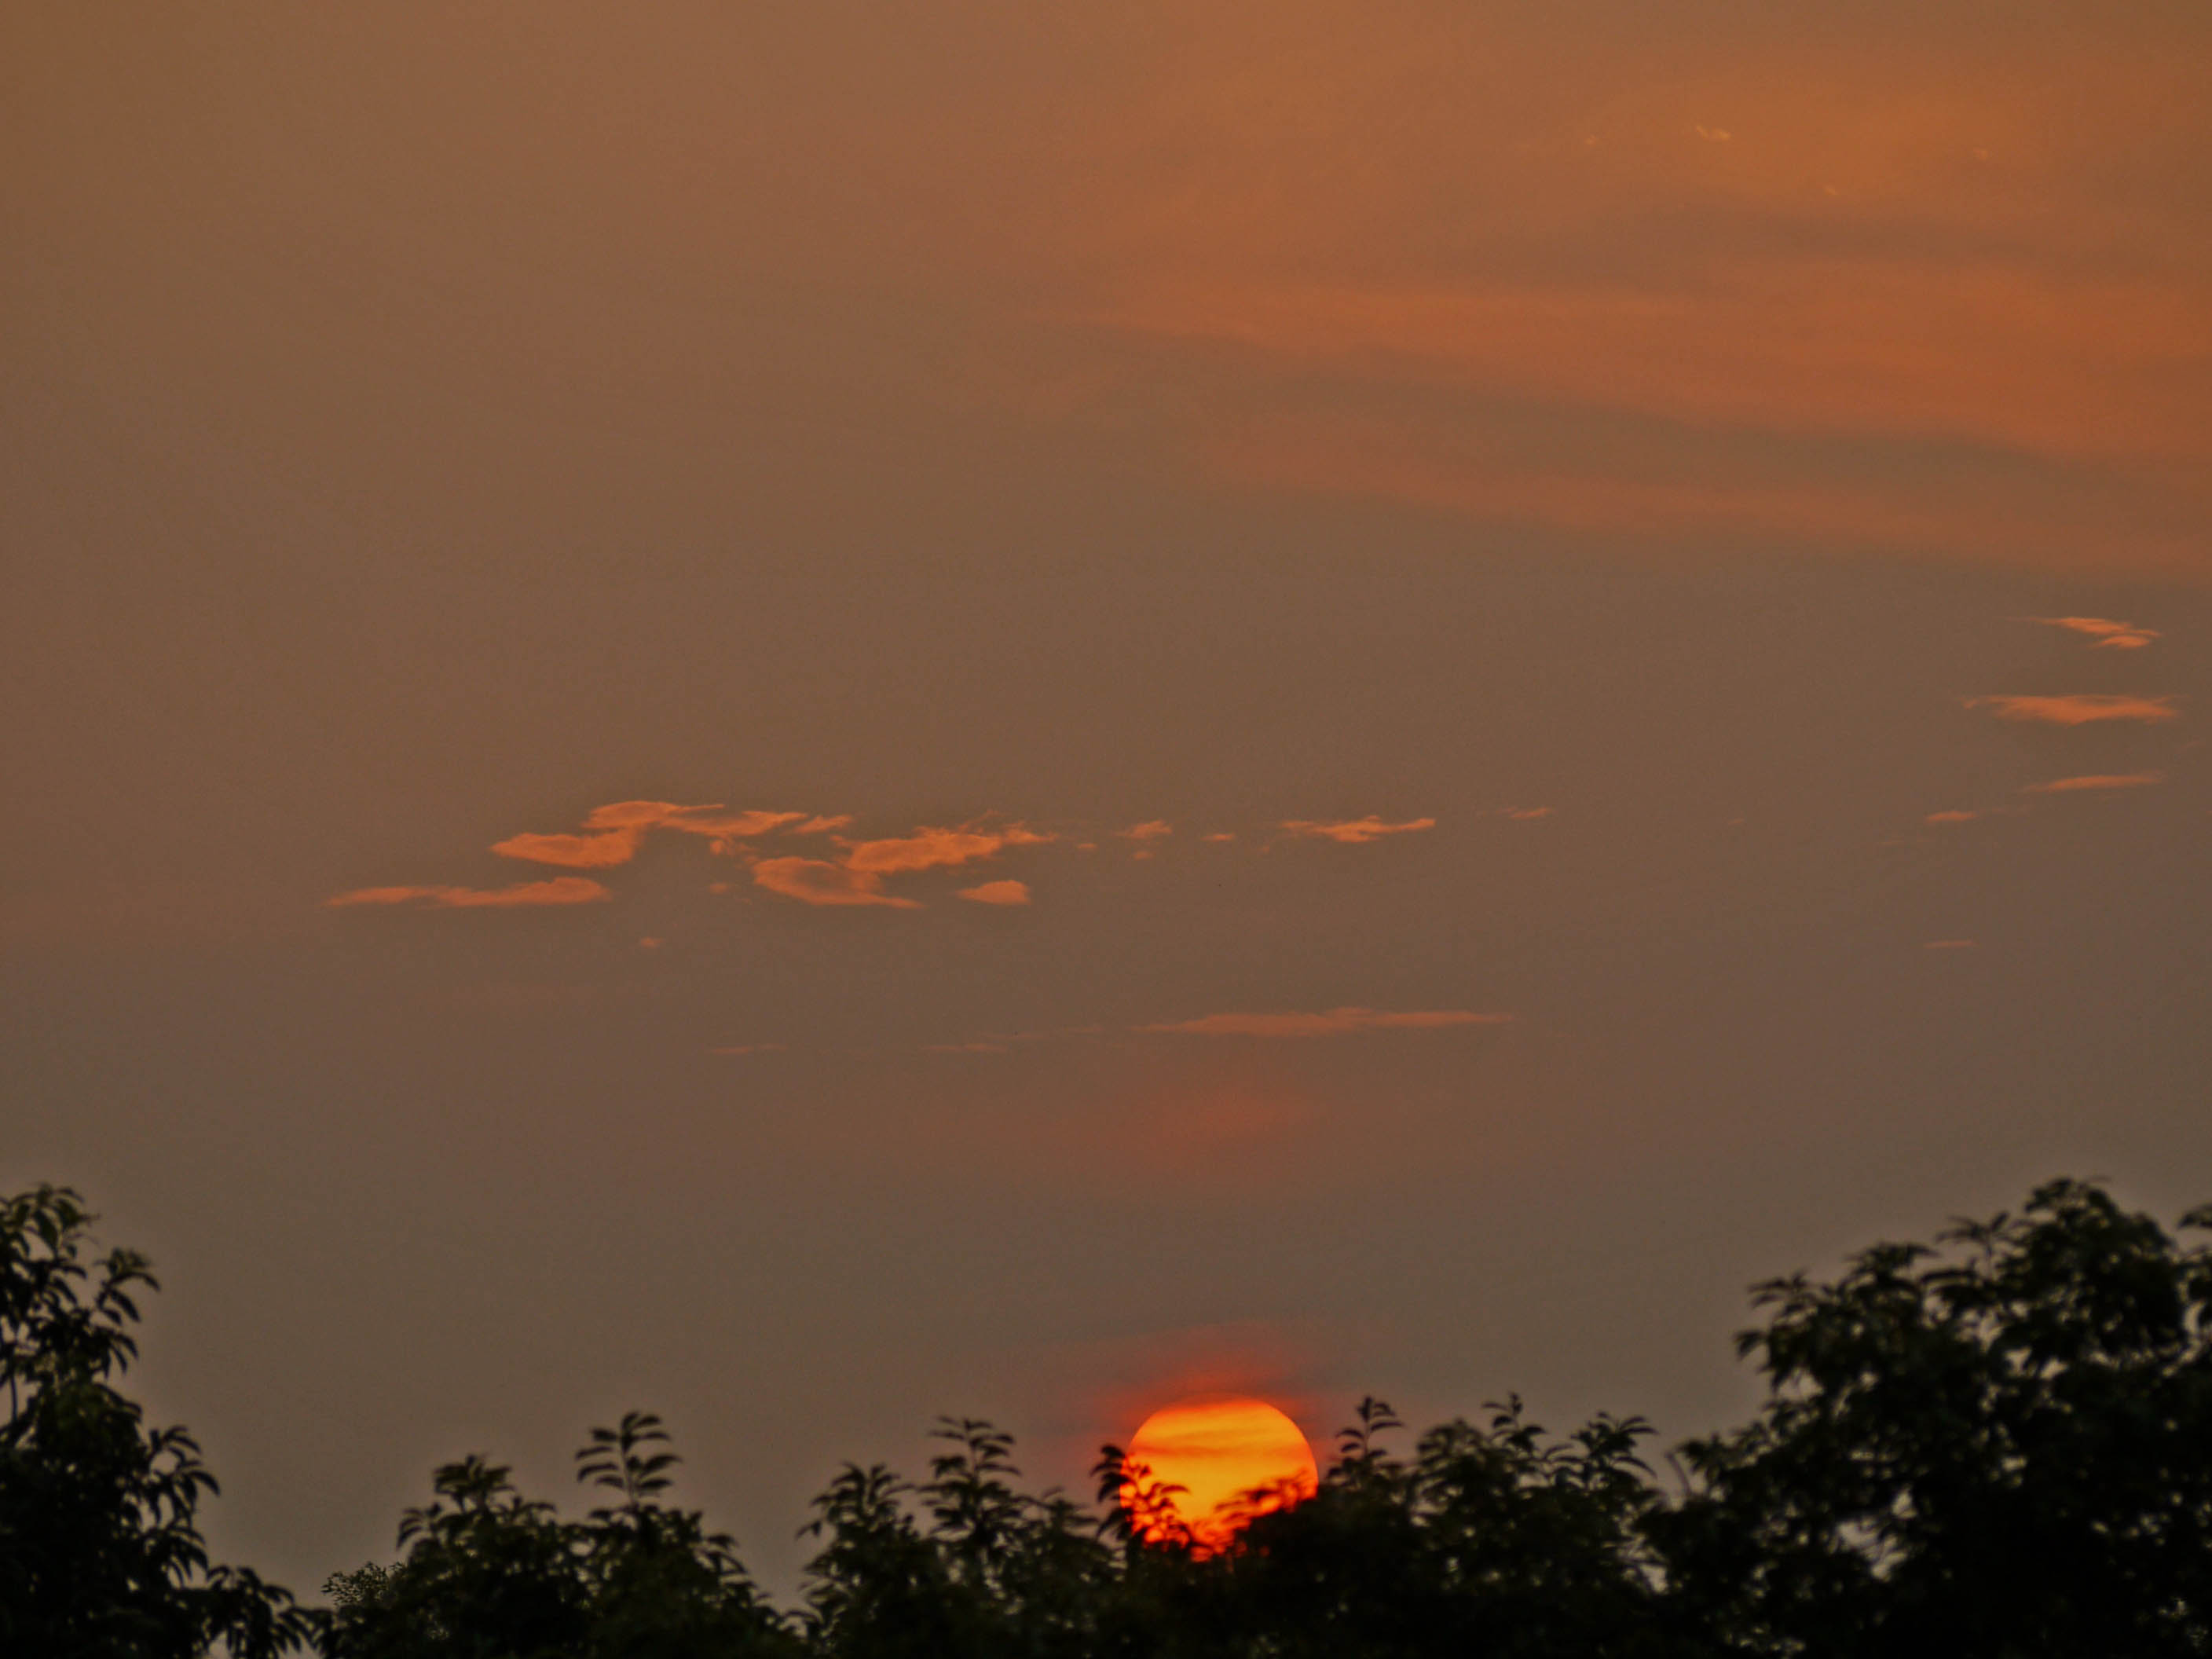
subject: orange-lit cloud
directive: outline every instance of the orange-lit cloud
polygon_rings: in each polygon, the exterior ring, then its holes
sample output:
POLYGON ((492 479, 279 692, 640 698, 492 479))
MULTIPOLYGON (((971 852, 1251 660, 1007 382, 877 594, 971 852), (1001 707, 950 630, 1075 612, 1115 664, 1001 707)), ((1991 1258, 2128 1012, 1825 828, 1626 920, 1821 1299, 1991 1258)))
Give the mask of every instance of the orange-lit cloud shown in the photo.
POLYGON ((628 863, 635 855, 642 828, 628 828, 595 834, 520 834, 495 843, 489 850, 502 856, 568 868, 588 869, 609 868, 628 863))
POLYGON ((1188 442, 1223 475, 1265 489, 1376 495, 1481 518, 1615 532, 1645 543, 1730 531, 1951 552, 2050 567, 2205 571, 2212 434, 2212 276, 2195 257, 2205 219, 2191 172, 2165 158, 2201 152, 2212 125, 2172 49, 2123 7, 2093 26, 1973 40, 1937 8, 1899 28, 1862 8, 1814 45, 1779 30, 1650 33, 1577 28, 1570 12, 1384 3, 1218 7, 1178 30, 1172 64, 1148 54, 1144 95, 1127 95, 1095 176, 1119 185, 1117 223, 1091 191, 1062 210, 1085 283, 1060 312, 1111 332, 1195 410, 1188 442), (1462 95, 1478 81, 1515 90, 1484 110, 1462 95), (2123 177, 2152 209, 2112 193, 2123 177), (1295 130, 1261 112, 1296 108, 1295 130))
POLYGON ((2057 696, 1995 695, 1966 699, 1966 708, 1989 708, 2001 719, 2073 726, 2102 721, 2164 722, 2180 717, 2171 696, 2145 697, 2120 694, 2070 694, 2057 696))
POLYGON ((2056 617, 2034 617, 2028 620, 2090 636, 2094 647, 2104 648, 2137 649, 2146 647, 2160 636, 2158 630, 2142 628, 2133 623, 2098 617, 2069 616, 2056 617))
POLYGON ((1972 811, 1952 809, 1929 813, 1923 821, 1930 824, 1943 824, 1969 822, 1978 818, 1980 814, 1972 811))
POLYGON ((1006 1044, 985 1041, 975 1041, 958 1043, 940 1043, 923 1045, 923 1052, 949 1054, 1003 1054, 1009 1051, 1006 1044))
POLYGON ((958 890, 958 897, 985 905, 1003 907, 1028 905, 1031 901, 1030 890, 1025 883, 1013 878, 990 882, 958 890))
POLYGON ((610 899, 612 894, 598 882, 581 877, 563 877, 492 890, 474 889, 457 886, 399 886, 364 889, 342 893, 325 902, 327 907, 383 906, 418 903, 427 908, 495 908, 572 905, 610 899))
POLYGON ((1166 837, 1173 834, 1173 825, 1167 821, 1155 819, 1134 824, 1118 833, 1125 839, 1143 842, 1166 837))
POLYGON ((1532 821, 1544 818, 1553 815, 1556 810, 1549 805, 1530 808, 1506 809, 1505 815, 1508 818, 1516 821, 1532 821))
POLYGON ((2100 774, 2075 775, 2026 786, 2022 793, 2039 794, 2118 790, 2154 785, 2164 782, 2164 775, 2154 770, 2133 774, 2100 774))
POLYGON ((1284 832, 1295 836, 1323 839, 1346 845, 1364 844, 1389 836, 1425 830, 1435 827, 1437 821, 1432 817, 1423 817, 1399 823, 1387 823, 1373 814, 1356 820, 1325 821, 1284 821, 1279 827, 1284 832))
POLYGON ((753 879, 759 887, 816 907, 877 906, 907 908, 920 908, 916 901, 882 892, 882 875, 826 860, 794 856, 758 860, 752 866, 753 879))
POLYGON ((1391 1012, 1346 1006, 1320 1012, 1217 1013, 1186 1021, 1136 1026, 1139 1032, 1270 1038, 1299 1038, 1338 1036, 1378 1030, 1431 1030, 1504 1024, 1516 1018, 1512 1014, 1455 1010, 1391 1012))
POLYGON ((850 843, 843 863, 852 870, 877 875, 916 872, 939 867, 955 867, 976 860, 992 857, 1006 847, 1040 844, 1053 839, 1016 823, 995 829, 922 827, 910 836, 850 843))
POLYGON ((851 814, 832 816, 815 816, 794 825, 785 833, 794 835, 811 835, 826 833, 844 828, 854 821, 851 814))
POLYGON ((807 816, 799 812, 752 810, 732 814, 718 804, 687 805, 653 799, 609 803, 593 809, 584 820, 585 834, 520 833, 494 844, 491 850, 503 856, 569 868, 594 869, 616 867, 632 860, 647 830, 659 827, 714 839, 719 851, 731 840, 763 835, 807 816))

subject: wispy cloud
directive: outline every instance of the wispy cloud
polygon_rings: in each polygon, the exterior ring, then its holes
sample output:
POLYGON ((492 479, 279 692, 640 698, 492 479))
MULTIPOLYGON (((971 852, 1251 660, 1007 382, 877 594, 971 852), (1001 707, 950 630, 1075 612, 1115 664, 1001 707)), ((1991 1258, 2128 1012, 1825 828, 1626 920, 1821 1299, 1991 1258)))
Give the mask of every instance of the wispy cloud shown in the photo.
POLYGON ((958 1043, 940 1043, 923 1045, 923 1052, 946 1054, 1002 1054, 1008 1051, 1006 1044, 994 1042, 978 1041, 958 1043))
POLYGON ((1516 821, 1529 821, 1539 820, 1553 815, 1556 810, 1549 805, 1527 808, 1506 808, 1504 814, 1510 819, 1516 821))
POLYGON ((1122 838, 1140 842, 1144 842, 1167 837, 1173 834, 1173 826, 1169 821, 1155 819, 1136 823, 1119 832, 1122 838))
POLYGON ((453 886, 398 886, 361 889, 337 895, 324 902, 328 908, 415 905, 440 908, 500 908, 572 905, 608 900, 612 894, 598 882, 581 877, 562 877, 491 890, 453 886))
POLYGON ((2154 771, 2129 774, 2097 774, 2075 775, 2026 786, 2022 793, 2041 794, 2118 790, 2154 785, 2164 782, 2164 774, 2154 771))
POLYGON ((1951 809, 1932 812, 1925 816, 1924 822, 1930 824, 1946 824, 1969 822, 1979 817, 1978 811, 1965 810, 1951 809))
POLYGON ((2159 631, 2122 621, 2091 617, 2071 616, 2053 617, 2031 617, 2030 621, 2090 636, 2094 648, 2137 649, 2146 647, 2160 636, 2159 631))
POLYGON ((823 907, 852 907, 872 906, 907 908, 921 908, 916 901, 882 891, 882 874, 822 860, 794 856, 757 860, 752 866, 753 881, 760 887, 810 905, 823 907))
POLYGON ((584 818, 584 833, 521 833, 495 843, 491 850, 502 856, 568 868, 597 869, 617 867, 632 860, 647 830, 663 828, 713 839, 719 851, 742 839, 761 836, 807 817, 802 812, 750 810, 732 813, 720 804, 690 805, 657 800, 632 800, 606 804, 594 809, 584 818))
POLYGON ((1041 844, 1054 838, 1029 830, 1024 824, 1015 823, 993 829, 923 827, 910 836, 850 843, 843 863, 854 871, 876 874, 905 873, 939 867, 952 867, 994 855, 1006 847, 1041 844))
POLYGON ((1516 1018, 1512 1014, 1455 1010, 1391 1012, 1348 1006, 1317 1012, 1218 1013, 1185 1021, 1141 1025, 1133 1029, 1146 1033, 1268 1038, 1300 1038, 1339 1036, 1379 1030, 1431 1030, 1504 1024, 1516 1018))
POLYGON ((593 869, 614 867, 628 863, 635 855, 642 830, 631 828, 592 834, 519 834, 493 844, 490 850, 501 856, 568 868, 593 869))
POLYGON ((1295 836, 1327 840, 1346 845, 1365 844, 1385 836, 1431 830, 1437 821, 1431 817, 1390 823, 1372 814, 1358 819, 1331 821, 1285 820, 1279 826, 1285 833, 1295 836))
POLYGON ((2164 722, 2180 717, 2172 696, 2145 697, 2128 695, 2086 693, 2053 696, 1994 695, 1966 699, 1967 708, 1990 708, 2000 719, 2071 726, 2104 721, 2164 722))
POLYGON ((958 890, 958 897, 981 904, 1000 907, 1025 906, 1031 902, 1030 890, 1025 883, 1013 879, 1002 879, 958 890))

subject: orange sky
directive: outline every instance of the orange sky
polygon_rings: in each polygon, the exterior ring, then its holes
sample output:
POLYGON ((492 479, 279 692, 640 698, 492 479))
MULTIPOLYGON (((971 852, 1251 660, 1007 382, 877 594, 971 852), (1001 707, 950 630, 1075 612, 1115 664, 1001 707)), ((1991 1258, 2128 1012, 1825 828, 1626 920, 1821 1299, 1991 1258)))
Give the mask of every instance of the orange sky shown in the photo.
POLYGON ((1745 1397, 1728 1354, 1744 1284, 2081 1172, 2168 1209, 2212 1198, 2202 1131, 2212 496, 2212 13, 2181 0, 1261 3, 480 5, 118 9, 97 0, 0 18, 0 655, 12 854, 0 879, 0 1178, 72 1180, 165 1270, 147 1387, 200 1432, 225 1480, 221 1543, 302 1586, 375 1553, 434 1462, 480 1448, 558 1488, 570 1435, 635 1405, 672 1420, 703 1498, 786 1583, 805 1492, 843 1457, 914 1456, 939 1411, 1001 1415, 1044 1477, 1078 1485, 1097 1444, 1168 1399, 1229 1389, 1287 1401, 1317 1434, 1371 1390, 1416 1421, 1521 1390, 1548 1421, 1606 1407, 1695 1432, 1745 1397))

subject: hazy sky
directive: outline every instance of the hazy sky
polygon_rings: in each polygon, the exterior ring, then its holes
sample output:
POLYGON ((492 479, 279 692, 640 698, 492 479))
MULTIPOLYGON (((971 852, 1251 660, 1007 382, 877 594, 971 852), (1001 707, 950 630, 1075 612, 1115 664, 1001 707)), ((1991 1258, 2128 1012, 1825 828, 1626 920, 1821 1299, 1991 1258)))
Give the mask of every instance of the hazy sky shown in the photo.
POLYGON ((702 1501, 785 1583, 805 1498, 844 1457, 912 1459, 934 1413, 995 1415, 1053 1479, 1184 1391, 1249 1388, 1324 1435, 1368 1389, 1427 1420, 1518 1389, 1554 1424, 1606 1407, 1693 1433, 1752 1398, 1728 1347, 1748 1281, 2012 1201, 2047 1174, 2100 1175, 2164 1215, 2212 1197, 2206 1103, 2212 601, 2212 15, 2197 0, 896 3, 83 4, 0 19, 0 670, 11 854, 0 878, 0 1183, 72 1182, 164 1272, 142 1386, 200 1434, 224 1483, 218 1541, 301 1588, 376 1554, 438 1461, 480 1448, 556 1491, 582 1431, 635 1405, 668 1417, 702 1501))

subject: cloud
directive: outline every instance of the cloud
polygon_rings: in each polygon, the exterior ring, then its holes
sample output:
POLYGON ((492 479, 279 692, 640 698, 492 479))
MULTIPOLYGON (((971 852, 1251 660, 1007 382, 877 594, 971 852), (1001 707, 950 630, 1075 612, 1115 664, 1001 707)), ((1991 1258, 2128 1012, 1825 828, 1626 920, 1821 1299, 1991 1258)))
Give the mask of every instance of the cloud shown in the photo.
POLYGON ((586 869, 609 868, 628 863, 635 856, 642 831, 641 826, 595 834, 519 834, 493 844, 491 851, 502 856, 568 868, 586 869))
POLYGON ((2072 694, 2057 696, 1994 695, 1966 699, 1965 707, 1991 708, 1999 719, 2073 726, 2100 721, 2129 720, 2155 724, 2180 717, 2171 696, 2144 697, 2119 694, 2072 694))
POLYGON ((1253 1013, 1217 1013, 1190 1020, 1137 1026, 1137 1031, 1152 1033, 1272 1038, 1297 1038, 1336 1036, 1376 1030, 1430 1030, 1508 1023, 1516 1018, 1510 1014, 1454 1010, 1389 1012, 1346 1006, 1320 1012, 1253 1013))
POLYGON ((1025 883, 1018 880, 1007 879, 990 882, 959 890, 958 896, 979 903, 992 906, 1027 906, 1031 901, 1030 890, 1025 883))
POLYGON ((667 822, 672 817, 694 813, 721 810, 719 805, 686 806, 665 801, 632 800, 606 804, 592 810, 583 822, 586 830, 643 829, 667 822))
POLYGON ((1054 838, 1031 831, 1021 823, 993 830, 922 827, 908 836, 881 839, 848 844, 844 863, 848 869, 876 875, 908 872, 939 867, 952 867, 994 855, 1005 847, 1040 844, 1054 838))
POLYGON ((825 833, 844 828, 854 820, 850 813, 834 816, 814 816, 794 826, 786 832, 793 835, 811 835, 825 833))
POLYGON ((1154 819, 1135 824, 1118 833, 1122 838, 1142 842, 1166 837, 1173 834, 1173 826, 1168 821, 1154 819))
POLYGON ((1218 844, 1234 842, 1237 838, 1235 832, 1216 832, 1205 835, 1202 839, 1206 842, 1218 844))
POLYGON ((732 814, 721 803, 687 805, 667 802, 637 800, 614 803, 594 809, 584 821, 586 830, 666 828, 711 838, 743 838, 765 835, 783 825, 797 823, 808 816, 799 811, 750 809, 732 814))
POLYGON ((2042 794, 2094 791, 2118 790, 2159 784, 2164 781, 2164 774, 2154 771, 2119 775, 2081 775, 2026 786, 2022 793, 2042 794))
POLYGON ((1952 809, 1933 812, 1927 815, 1923 822, 1931 824, 1941 824, 1961 823, 1975 820, 1980 815, 1975 811, 1952 809))
POLYGON ((594 880, 579 877, 562 877, 494 890, 448 886, 402 886, 362 889, 337 895, 325 902, 327 907, 385 906, 419 903, 427 908, 460 908, 565 906, 611 899, 611 891, 594 880))
POLYGON ((2030 621, 2091 636, 2096 648, 2143 649, 2161 635, 2158 630, 2142 628, 2130 623, 2097 617, 2071 616, 2055 617, 2031 617, 2030 621))
POLYGON ((1387 823, 1373 814, 1356 820, 1332 821, 1284 821, 1279 826, 1285 832, 1296 836, 1324 839, 1346 845, 1365 844, 1384 836, 1433 829, 1437 821, 1432 817, 1423 817, 1396 823, 1387 823))
POLYGON ((881 874, 873 872, 857 870, 842 864, 799 856, 761 860, 752 866, 753 878, 758 886, 813 906, 831 907, 878 906, 908 908, 920 908, 916 901, 881 892, 881 874))
POLYGON ((646 831, 657 826, 715 839, 717 850, 726 851, 730 840, 762 835, 807 817, 802 812, 750 810, 733 814, 719 804, 689 805, 656 800, 631 800, 607 804, 593 809, 584 819, 585 834, 519 834, 495 843, 490 850, 503 856, 574 869, 612 868, 631 861, 646 831))
POLYGON ((1008 1051, 1005 1044, 987 1042, 971 1042, 961 1043, 941 1043, 923 1045, 923 1051, 928 1053, 957 1054, 1002 1054, 1008 1051))
POLYGON ((1556 809, 1548 805, 1531 808, 1506 809, 1504 816, 1516 821, 1530 821, 1540 819, 1553 815, 1556 809))

